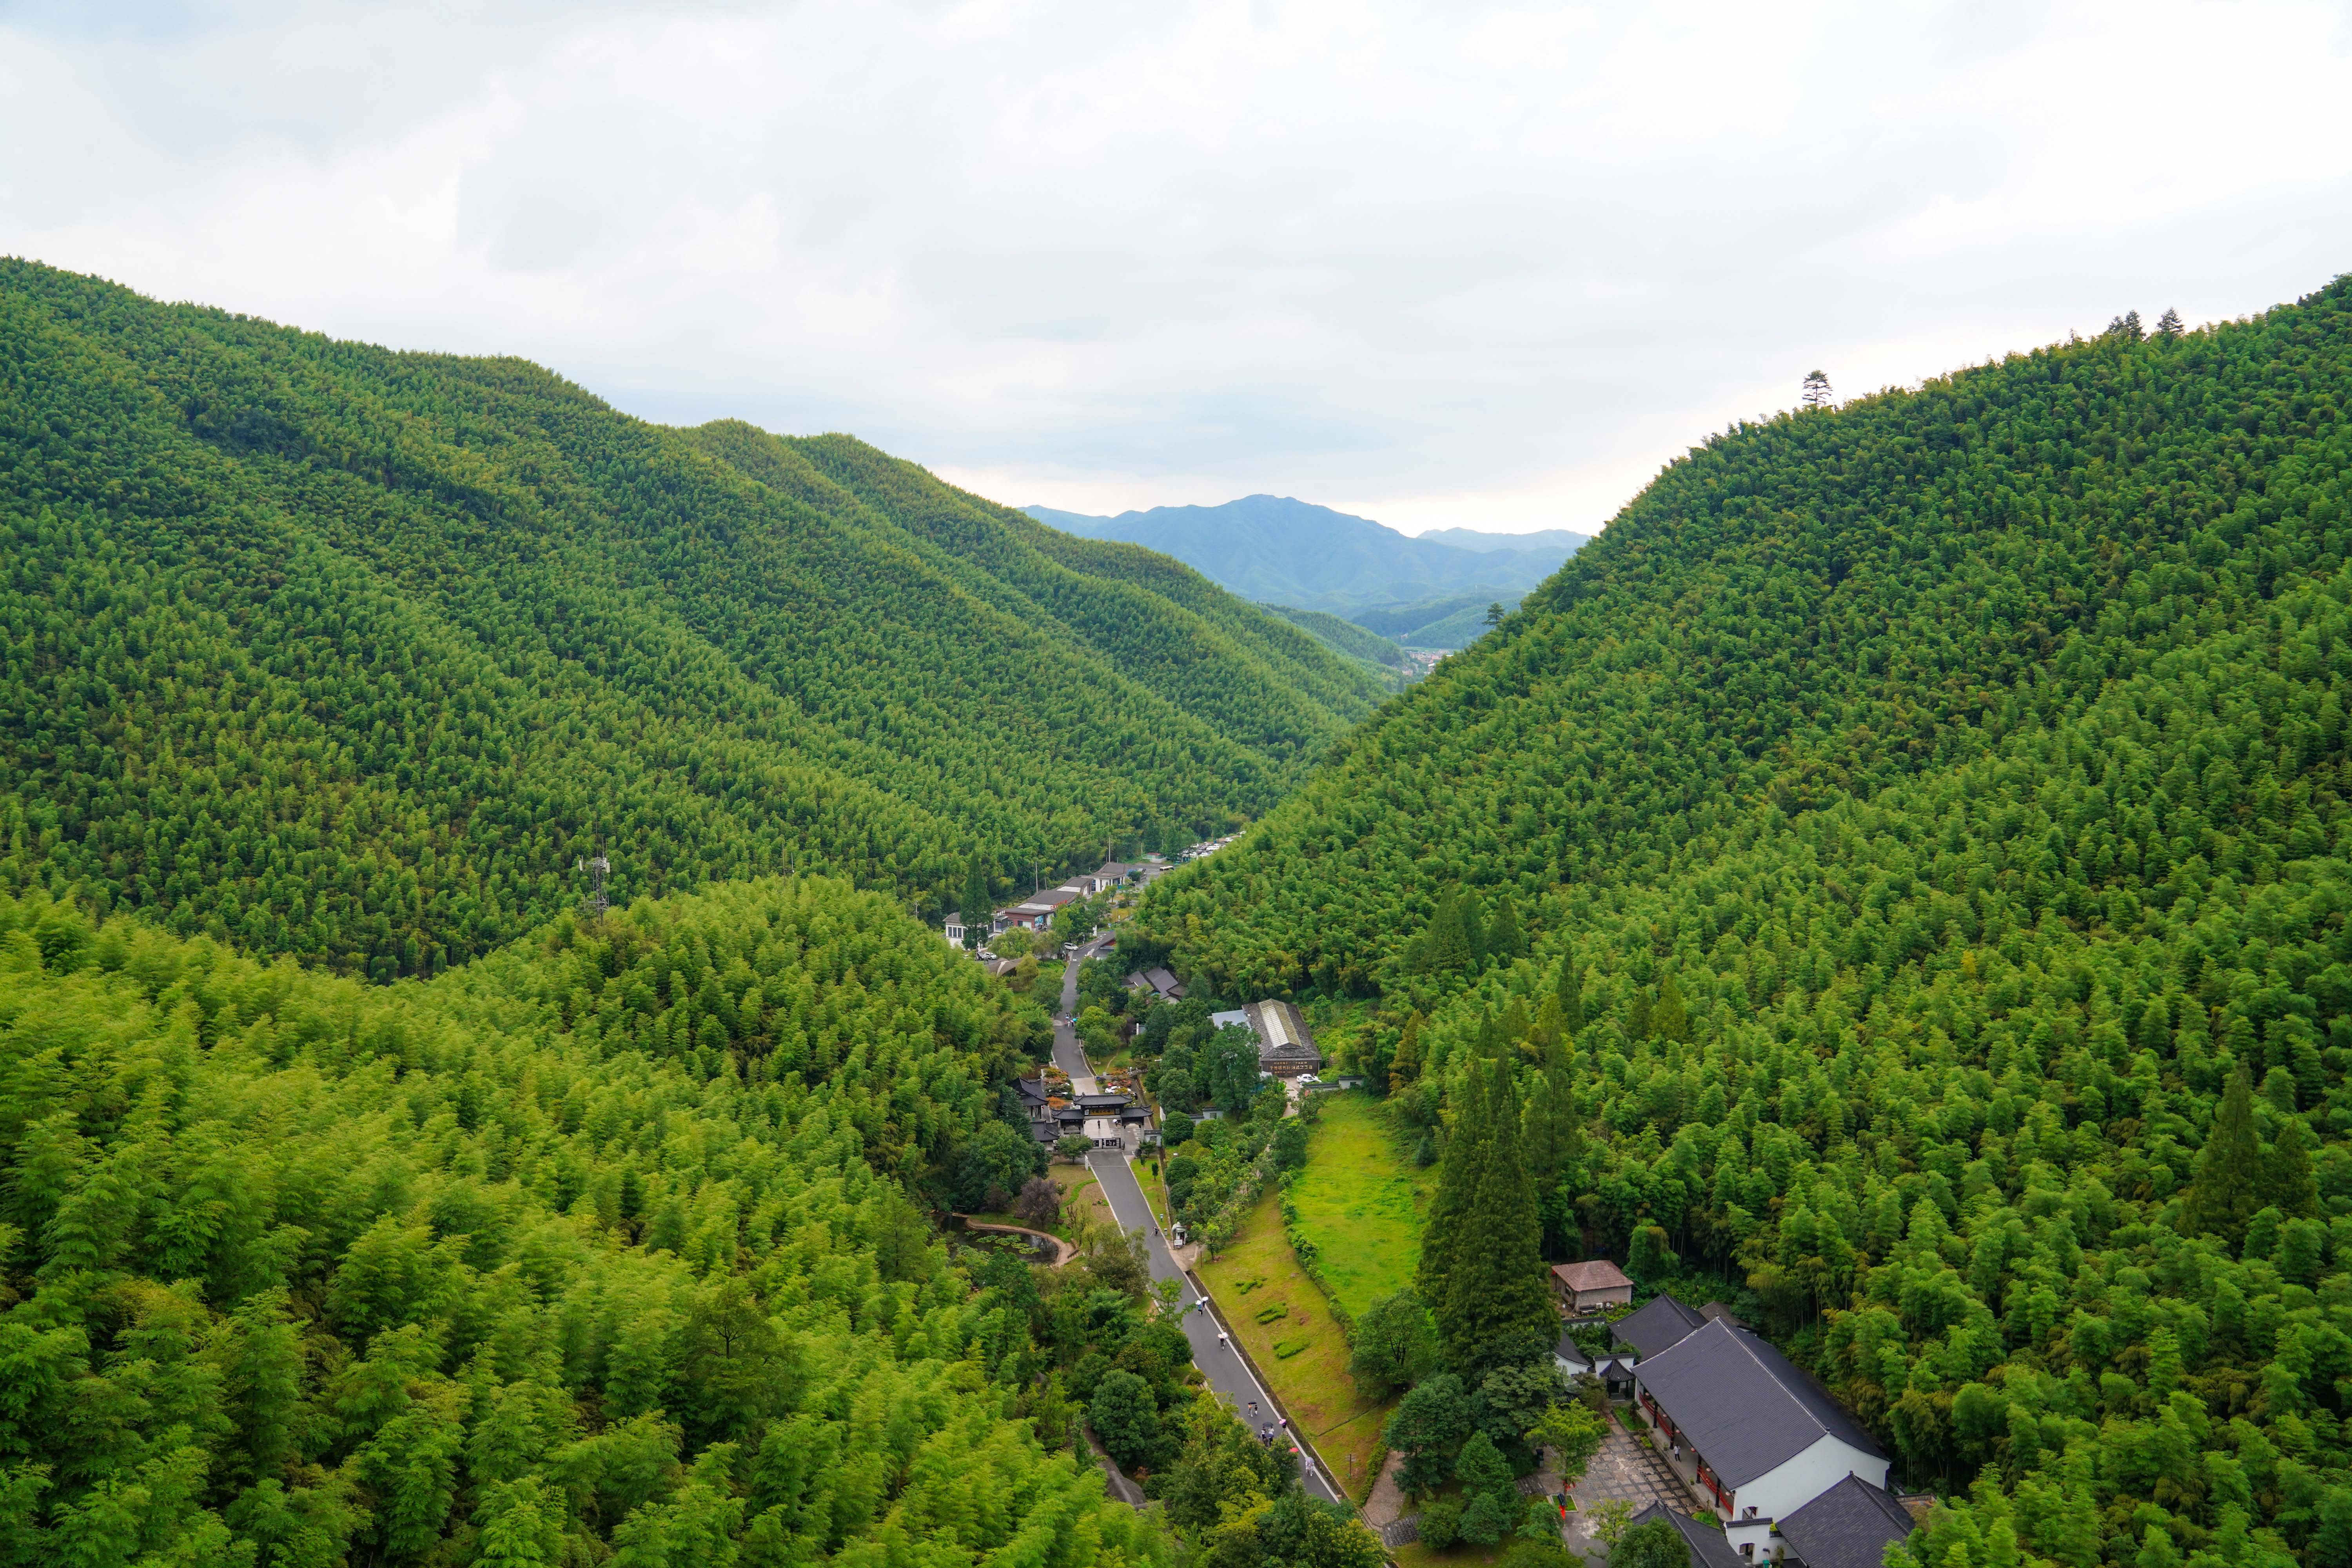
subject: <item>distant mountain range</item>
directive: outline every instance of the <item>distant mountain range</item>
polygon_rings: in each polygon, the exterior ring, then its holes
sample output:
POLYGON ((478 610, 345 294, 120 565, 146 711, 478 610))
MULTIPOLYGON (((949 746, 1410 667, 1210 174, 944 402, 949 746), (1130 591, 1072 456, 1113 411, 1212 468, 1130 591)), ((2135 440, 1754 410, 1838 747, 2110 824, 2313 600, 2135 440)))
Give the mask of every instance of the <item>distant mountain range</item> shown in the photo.
POLYGON ((1494 534, 1453 528, 1415 539, 1372 521, 1288 498, 1257 494, 1213 507, 1164 507, 1101 518, 1036 506, 1024 509, 1033 518, 1075 535, 1137 543, 1180 560, 1234 593, 1254 600, 1353 617, 1363 611, 1467 598, 1514 600, 1552 574, 1589 537, 1559 530, 1528 535, 1494 534))

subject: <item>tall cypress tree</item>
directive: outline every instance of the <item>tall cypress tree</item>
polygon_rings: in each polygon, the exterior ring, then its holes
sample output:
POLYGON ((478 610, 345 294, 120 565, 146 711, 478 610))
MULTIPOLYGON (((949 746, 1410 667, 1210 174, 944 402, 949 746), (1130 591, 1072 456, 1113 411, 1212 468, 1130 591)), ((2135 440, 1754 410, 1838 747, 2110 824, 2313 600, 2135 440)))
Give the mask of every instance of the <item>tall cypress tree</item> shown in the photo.
POLYGON ((1416 1282, 1420 1296, 1436 1310, 1442 1331, 1444 1321, 1443 1305, 1450 1300, 1451 1282, 1461 1269, 1468 1222, 1487 1142, 1485 1125, 1486 1104, 1481 1094, 1471 1091, 1482 1065, 1475 1060, 1470 1065, 1471 1077, 1454 1099, 1456 1112, 1444 1146, 1436 1190, 1428 1211, 1416 1282))
POLYGON ((1484 933, 1485 956, 1500 963, 1507 963, 1527 955, 1528 942, 1511 900, 1506 895, 1499 898, 1494 914, 1484 933))
POLYGON ((1457 972, 1469 967, 1475 955, 1465 924, 1462 899, 1452 889, 1441 895, 1427 932, 1427 968, 1435 973, 1457 972))
POLYGON ((1390 1093, 1401 1092, 1416 1082, 1421 1075, 1423 1061, 1421 1039, 1424 1018, 1416 1011, 1409 1016, 1403 1026, 1391 1066, 1390 1093))
POLYGON ((2275 1144, 2263 1155, 2261 1203, 2277 1207, 2285 1217, 2309 1217, 2318 1214, 2318 1194, 2312 1154, 2319 1142, 2301 1117, 2286 1117, 2275 1144))
POLYGON ((962 893, 962 912, 967 932, 966 946, 976 947, 990 923, 991 905, 988 879, 981 862, 976 858, 969 866, 962 893))
POLYGON ((1582 1028, 1585 1019, 1583 1002, 1583 973, 1571 955, 1561 962, 1556 993, 1560 1002, 1563 1026, 1570 1037, 1582 1028))
POLYGON ((2235 1245, 2242 1237, 2249 1219, 2265 1202, 2263 1162, 2252 1109, 2252 1089, 2247 1068, 2242 1063, 2232 1073, 2199 1159, 2184 1206, 2181 1224, 2189 1234, 2214 1232, 2235 1245))
POLYGON ((1687 1012, 1673 976, 1669 974, 1662 978, 1658 997, 1649 1015, 1649 1033, 1655 1037, 1670 1041, 1686 1041, 1690 1036, 1687 1012))
POLYGON ((1520 1142, 1517 1098, 1507 1063, 1474 1062, 1463 1090, 1465 1103, 1477 1105, 1476 1148, 1465 1151, 1456 1167, 1454 1149, 1448 1148, 1449 1169, 1458 1169, 1463 1207, 1442 1216, 1433 1204, 1425 1237, 1438 1236, 1442 1223, 1453 1233, 1441 1246, 1439 1270, 1433 1279, 1425 1238, 1423 1289, 1432 1301, 1451 1364, 1466 1376, 1542 1354, 1556 1331, 1556 1315, 1545 1286, 1540 1216, 1520 1142))

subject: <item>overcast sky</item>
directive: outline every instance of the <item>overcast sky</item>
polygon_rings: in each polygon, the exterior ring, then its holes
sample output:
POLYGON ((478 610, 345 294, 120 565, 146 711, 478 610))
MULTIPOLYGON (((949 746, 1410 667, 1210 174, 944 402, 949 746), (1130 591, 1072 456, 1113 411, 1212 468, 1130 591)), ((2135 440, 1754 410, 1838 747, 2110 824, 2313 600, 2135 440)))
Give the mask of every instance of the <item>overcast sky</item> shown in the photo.
POLYGON ((2352 268, 2352 0, 2318 4, 1542 5, 1254 4, 167 5, 0 0, 0 249, 134 286, 398 347, 528 355, 644 417, 685 424, 730 415, 786 433, 847 429, 997 500, 1097 512, 1271 491, 1333 504, 1403 527, 1597 528, 1671 456, 1727 421, 1788 405, 1815 365, 1850 394, 2175 306, 2193 321, 2258 311, 2352 268))

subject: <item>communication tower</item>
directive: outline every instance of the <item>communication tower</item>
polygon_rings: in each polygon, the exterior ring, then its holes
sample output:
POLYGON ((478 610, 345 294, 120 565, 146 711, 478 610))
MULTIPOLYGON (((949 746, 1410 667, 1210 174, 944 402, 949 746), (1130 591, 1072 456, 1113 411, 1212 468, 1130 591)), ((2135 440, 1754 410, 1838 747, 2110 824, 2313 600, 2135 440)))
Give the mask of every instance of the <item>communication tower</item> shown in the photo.
POLYGON ((575 860, 575 868, 589 872, 593 879, 592 888, 586 900, 587 910, 592 919, 602 918, 607 911, 606 879, 611 869, 609 859, 602 854, 593 858, 575 860))

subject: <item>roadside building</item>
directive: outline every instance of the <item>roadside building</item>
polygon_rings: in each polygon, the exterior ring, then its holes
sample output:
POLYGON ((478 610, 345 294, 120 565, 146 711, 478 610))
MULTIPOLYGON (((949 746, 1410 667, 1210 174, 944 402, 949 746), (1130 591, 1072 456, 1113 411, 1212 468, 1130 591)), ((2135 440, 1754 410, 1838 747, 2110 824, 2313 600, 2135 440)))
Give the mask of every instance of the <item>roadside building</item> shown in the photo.
POLYGON ((994 911, 993 930, 997 932, 1014 928, 1034 931, 1045 930, 1056 910, 1085 895, 1073 887, 1064 886, 1040 892, 1024 900, 994 911))
POLYGON ((1239 1026, 1250 1028, 1259 1040, 1259 1064, 1262 1074, 1286 1079, 1318 1070, 1324 1060, 1304 1020, 1296 1008, 1286 1002, 1266 1000, 1212 1015, 1212 1023, 1219 1026, 1239 1026))

